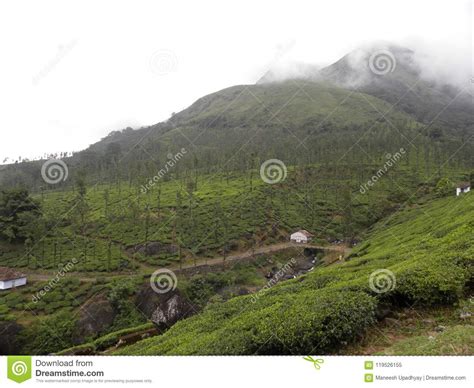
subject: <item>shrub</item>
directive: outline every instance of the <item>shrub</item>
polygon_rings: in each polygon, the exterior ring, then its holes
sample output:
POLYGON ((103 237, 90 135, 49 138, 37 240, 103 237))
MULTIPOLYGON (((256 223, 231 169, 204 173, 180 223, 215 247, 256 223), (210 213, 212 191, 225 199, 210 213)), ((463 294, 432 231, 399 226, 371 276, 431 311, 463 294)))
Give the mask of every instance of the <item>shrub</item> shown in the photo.
POLYGON ((467 280, 468 276, 467 270, 461 266, 457 265, 453 260, 445 260, 424 258, 424 260, 420 260, 410 263, 400 270, 397 275, 397 292, 401 295, 409 302, 415 302, 428 305, 441 303, 446 304, 451 304, 458 300, 462 295, 464 286, 467 280))
POLYGON ((48 354, 72 346, 72 335, 75 323, 70 313, 64 311, 41 320, 26 328, 21 335, 21 340, 24 344, 23 352, 27 354, 48 354))

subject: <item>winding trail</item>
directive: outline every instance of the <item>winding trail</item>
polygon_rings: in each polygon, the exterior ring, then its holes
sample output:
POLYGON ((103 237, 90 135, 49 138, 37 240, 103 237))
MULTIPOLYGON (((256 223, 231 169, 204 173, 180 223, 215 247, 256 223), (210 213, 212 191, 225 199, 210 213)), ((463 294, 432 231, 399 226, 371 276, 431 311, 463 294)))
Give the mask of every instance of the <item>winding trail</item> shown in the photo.
MULTIPOLYGON (((225 259, 225 262, 231 262, 246 259, 256 255, 275 252, 291 248, 302 248, 300 249, 308 248, 319 249, 337 252, 345 256, 350 252, 350 248, 340 245, 336 245, 324 246, 312 244, 301 244, 290 242, 286 242, 282 243, 278 243, 260 247, 253 250, 248 250, 244 252, 228 255, 225 259)), ((224 256, 218 256, 207 260, 200 258, 196 260, 198 264, 196 266, 201 266, 202 264, 211 266, 221 264, 224 262, 224 256)), ((195 267, 193 263, 187 263, 181 267, 184 268, 182 269, 195 267)), ((179 269, 179 264, 168 267, 171 269, 179 269)))
MULTIPOLYGON (((195 259, 188 257, 187 262, 180 266, 178 262, 165 268, 178 272, 187 269, 218 265, 225 263, 236 262, 240 260, 245 260, 257 255, 275 252, 291 248, 310 248, 336 252, 344 256, 348 255, 351 249, 346 246, 340 245, 332 245, 326 246, 311 244, 301 244, 290 242, 283 242, 251 249, 246 251, 228 255, 225 259, 221 256, 210 258, 197 258, 195 259)), ((119 277, 129 275, 151 275, 158 267, 143 263, 133 259, 139 266, 139 271, 135 272, 111 272, 107 273, 79 272, 68 272, 63 277, 73 277, 78 279, 83 282, 95 282, 97 278, 101 277, 108 278, 119 277)), ((38 281, 50 281, 56 276, 57 272, 37 271, 21 269, 27 276, 29 280, 38 281)))

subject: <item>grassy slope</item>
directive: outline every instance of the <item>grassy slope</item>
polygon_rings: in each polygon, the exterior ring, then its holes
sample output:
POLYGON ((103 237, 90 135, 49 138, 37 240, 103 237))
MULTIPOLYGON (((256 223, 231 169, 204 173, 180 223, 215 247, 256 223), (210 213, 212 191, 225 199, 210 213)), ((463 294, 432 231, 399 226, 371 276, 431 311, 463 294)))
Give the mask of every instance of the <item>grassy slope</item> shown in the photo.
MULTIPOLYGON (((172 121, 178 125, 189 125, 217 120, 219 116, 225 118, 225 124, 230 127, 261 126, 276 122, 271 119, 277 113, 282 123, 289 125, 292 128, 300 128, 310 120, 329 116, 329 120, 335 124, 341 126, 349 122, 358 123, 373 122, 379 115, 378 111, 384 112, 389 110, 390 105, 375 97, 361 93, 354 93, 327 83, 291 81, 281 83, 261 85, 247 85, 230 87, 204 97, 198 100, 188 108, 173 117, 172 121), (332 111, 338 107, 338 115, 330 115, 332 111)), ((389 113, 389 119, 408 118, 404 114, 394 110, 389 113)))
MULTIPOLYGON (((151 143, 160 142, 172 149, 173 144, 189 148, 189 143, 183 138, 183 134, 200 148, 197 153, 206 152, 233 155, 239 150, 254 153, 260 157, 266 159, 272 156, 285 160, 296 160, 303 155, 309 155, 317 150, 319 154, 331 144, 333 154, 342 154, 357 140, 364 142, 369 139, 362 137, 369 131, 371 140, 384 139, 387 146, 387 138, 398 138, 402 132, 406 138, 412 138, 422 126, 412 117, 395 109, 391 109, 391 105, 380 99, 363 93, 349 91, 326 83, 293 81, 275 84, 236 86, 222 90, 199 99, 191 106, 170 119, 173 127, 165 133, 159 132, 150 136, 151 143), (388 122, 395 124, 395 130, 388 122), (386 119, 382 118, 381 113, 385 114, 386 119), (303 141, 306 147, 300 146, 303 141)), ((239 165, 239 158, 231 159, 227 155, 225 163, 231 166, 239 165)), ((215 160, 216 154, 208 157, 215 160)))
POLYGON ((387 226, 382 223, 374 227, 366 243, 360 246, 352 259, 345 263, 316 270, 300 278, 277 285, 259 297, 255 303, 250 296, 235 298, 225 303, 211 306, 203 313, 180 322, 163 335, 142 341, 118 352, 120 354, 205 354, 334 353, 344 340, 349 342, 355 339, 374 323, 377 307, 405 303, 416 306, 426 306, 440 304, 452 304, 462 296, 472 275, 472 258, 474 254, 474 240, 472 214, 474 210, 474 195, 467 195, 460 198, 450 198, 438 200, 426 205, 401 212, 389 220, 387 226), (392 270, 396 277, 396 287, 387 293, 377 294, 369 289, 369 276, 375 270, 383 268, 392 270))

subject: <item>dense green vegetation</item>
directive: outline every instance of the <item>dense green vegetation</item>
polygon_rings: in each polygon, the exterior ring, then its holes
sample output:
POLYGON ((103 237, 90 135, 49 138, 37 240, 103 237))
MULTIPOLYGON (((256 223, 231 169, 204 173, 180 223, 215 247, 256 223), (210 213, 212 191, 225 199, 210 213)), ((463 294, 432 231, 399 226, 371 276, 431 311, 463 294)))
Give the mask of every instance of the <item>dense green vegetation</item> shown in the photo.
POLYGON ((359 247, 348 261, 342 264, 317 269, 299 278, 276 285, 253 303, 249 296, 238 297, 224 303, 211 306, 201 314, 179 322, 163 335, 142 341, 122 350, 119 354, 237 354, 324 353, 337 351, 343 341, 353 341, 376 320, 377 306, 400 305, 422 306, 441 304, 452 304, 464 295, 473 273, 474 236, 471 215, 474 210, 474 196, 467 195, 460 198, 441 199, 403 211, 375 226, 366 242, 359 247), (369 286, 370 273, 379 269, 388 269, 394 273, 397 285, 385 293, 375 293, 369 286))
MULTIPOLYGON (((195 179, 195 185, 190 188, 186 179, 163 182, 145 194, 127 184, 91 186, 83 195, 78 191, 54 191, 45 195, 34 195, 42 217, 32 214, 36 221, 27 227, 34 230, 24 242, 0 241, 0 264, 35 269, 54 269, 76 259, 74 271, 136 271, 142 264, 150 267, 175 265, 195 257, 209 257, 227 254, 232 251, 286 240, 289 231, 302 226, 312 231, 320 241, 344 238, 352 239, 375 222, 395 210, 403 202, 411 203, 427 196, 437 196, 441 193, 435 186, 438 178, 434 175, 431 180, 412 171, 408 155, 381 178, 371 189, 361 194, 359 187, 377 172, 377 165, 356 166, 308 166, 304 168, 290 168, 286 180, 276 185, 265 184, 255 170, 245 173, 198 175, 195 179), (150 242, 159 243, 156 250, 148 252, 150 242)), ((458 179, 469 179, 468 175, 458 171, 445 169, 444 172, 458 179)), ((441 195, 451 195, 454 185, 449 182, 441 195)))
POLYGON ((36 221, 40 216, 40 212, 36 203, 31 198, 26 190, 21 189, 9 190, 3 191, 0 195, 0 239, 10 242, 25 242, 30 241, 35 233, 35 229, 38 225, 36 221))
POLYGON ((66 278, 61 280, 60 287, 53 287, 41 297, 34 298, 42 289, 48 285, 48 282, 41 282, 31 287, 30 286, 20 289, 16 292, 5 294, 0 300, 0 305, 5 313, 12 313, 26 311, 33 314, 51 314, 62 310, 71 311, 80 305, 97 292, 103 288, 100 284, 92 286, 82 283, 77 278, 66 278))

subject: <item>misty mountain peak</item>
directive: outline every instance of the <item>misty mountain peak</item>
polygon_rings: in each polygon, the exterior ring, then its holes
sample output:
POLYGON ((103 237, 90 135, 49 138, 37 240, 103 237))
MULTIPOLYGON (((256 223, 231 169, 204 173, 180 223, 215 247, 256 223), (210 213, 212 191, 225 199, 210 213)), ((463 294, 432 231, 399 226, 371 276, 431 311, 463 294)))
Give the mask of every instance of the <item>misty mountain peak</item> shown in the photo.
POLYGON ((320 70, 320 75, 324 78, 337 84, 344 87, 358 87, 373 83, 377 83, 381 82, 382 78, 389 79, 397 78, 406 79, 419 75, 420 69, 416 62, 413 50, 395 44, 382 42, 363 46, 352 51, 333 64, 320 70))
POLYGON ((405 78, 419 75, 420 68, 415 59, 415 52, 409 48, 389 42, 380 41, 361 46, 350 52, 334 63, 322 69, 314 64, 290 63, 272 67, 258 80, 257 84, 280 82, 289 79, 302 79, 314 81, 326 80, 346 88, 358 87, 376 82, 382 75, 390 78, 399 77, 405 78))

